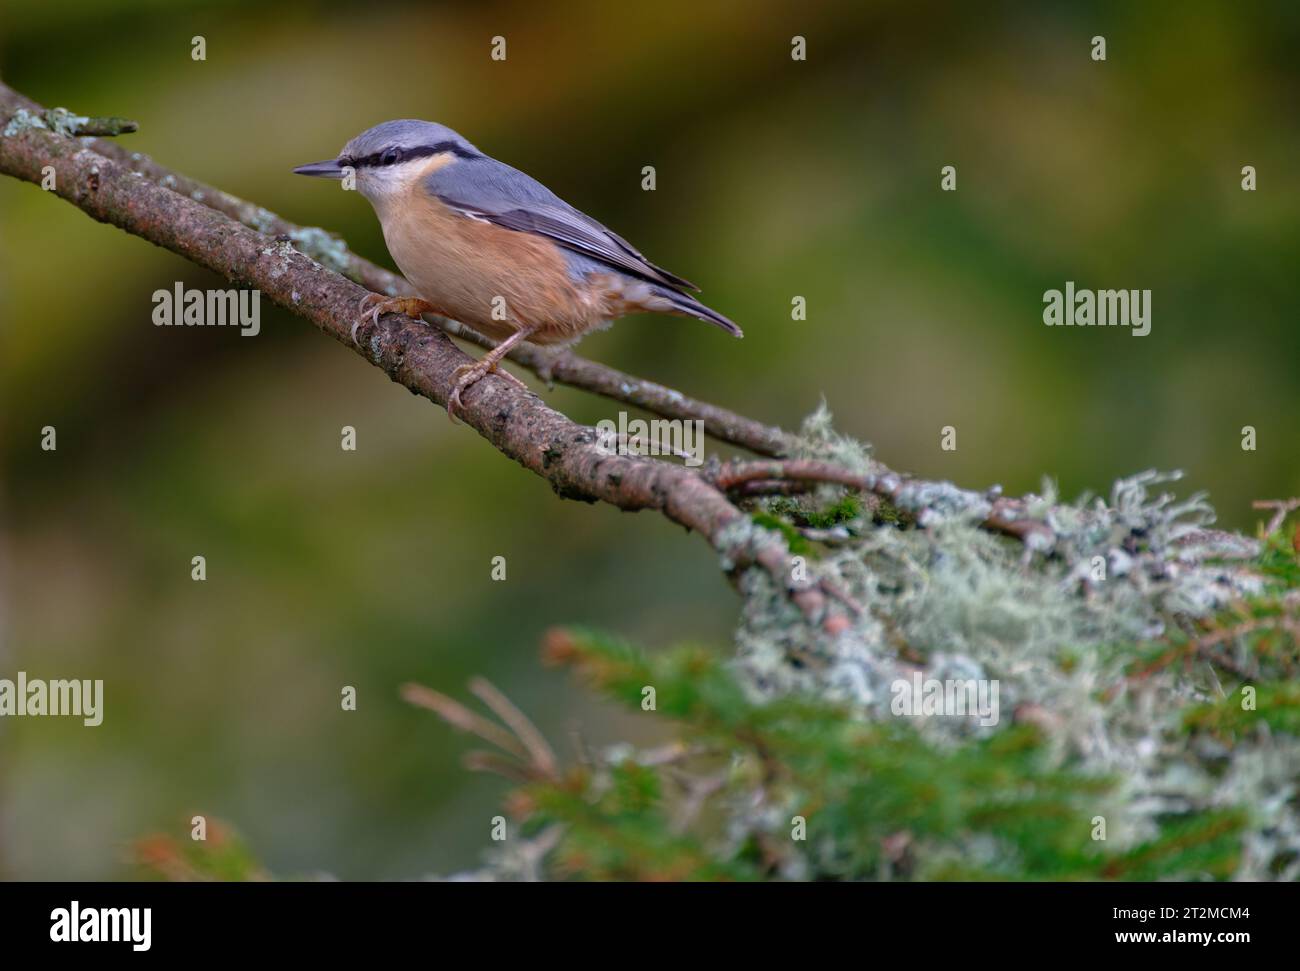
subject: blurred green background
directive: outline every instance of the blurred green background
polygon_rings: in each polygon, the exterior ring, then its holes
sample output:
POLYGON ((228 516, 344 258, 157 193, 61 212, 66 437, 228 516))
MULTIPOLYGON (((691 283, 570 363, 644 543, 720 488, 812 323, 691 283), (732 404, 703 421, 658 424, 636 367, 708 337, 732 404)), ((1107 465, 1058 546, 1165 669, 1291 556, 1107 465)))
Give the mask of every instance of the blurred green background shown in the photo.
MULTIPOLYGON (((1289 3, 1068 4, 782 3, 319 3, 8 0, 0 22, 0 77, 41 103, 140 120, 129 146, 298 221, 340 231, 358 252, 391 266, 371 209, 361 197, 289 173, 383 119, 417 116, 444 122, 624 234, 655 260, 703 285, 706 300, 746 328, 743 343, 692 320, 639 317, 585 340, 581 353, 788 427, 826 396, 843 429, 871 442, 894 468, 1018 493, 1053 475, 1068 496, 1149 466, 1186 468, 1188 489, 1209 489, 1226 525, 1254 529, 1250 501, 1300 492, 1298 74, 1299 8, 1289 3), (1042 293, 1069 280, 1088 288, 1152 288, 1153 331, 1049 329, 1041 324, 1042 293), (940 167, 957 166, 958 192, 939 192, 940 167), (958 427, 957 452, 939 450, 940 427, 958 427), (1259 191, 1240 190, 1242 165, 1258 168, 1259 191), (1240 450, 1240 428, 1258 428, 1258 452, 1240 450), (657 166, 658 190, 640 190, 642 165, 657 166), (1108 61, 1089 59, 1094 34, 1107 36, 1108 61), (807 36, 808 61, 790 60, 794 34, 807 36), (488 58, 493 35, 507 37, 507 61, 488 58), (792 296, 807 297, 808 320, 790 320, 792 296), (190 59, 192 36, 207 38, 207 61, 190 59)), ((196 811, 232 821, 274 873, 390 879, 474 865, 504 785, 460 769, 461 739, 396 696, 410 679, 459 694, 474 672, 496 681, 566 753, 575 728, 591 743, 644 738, 642 727, 536 663, 539 636, 552 623, 595 623, 653 647, 688 638, 726 648, 736 603, 706 547, 658 518, 556 500, 546 485, 301 321, 265 305, 261 337, 151 325, 154 289, 223 284, 181 259, 100 224, 32 186, 0 179, 0 516, 0 676, 105 678, 106 722, 93 731, 68 718, 0 721, 0 878, 130 878, 130 841, 153 830, 185 835, 196 811), (58 452, 39 450, 41 426, 57 426, 58 452), (358 451, 340 451, 340 426, 357 427, 358 451), (359 710, 340 711, 341 686, 358 688, 359 710), (207 582, 189 579, 193 555, 207 557, 207 582), (489 580, 494 555, 507 557, 508 580, 489 580)), ((612 404, 559 388, 545 398, 581 422, 617 415, 612 404)))

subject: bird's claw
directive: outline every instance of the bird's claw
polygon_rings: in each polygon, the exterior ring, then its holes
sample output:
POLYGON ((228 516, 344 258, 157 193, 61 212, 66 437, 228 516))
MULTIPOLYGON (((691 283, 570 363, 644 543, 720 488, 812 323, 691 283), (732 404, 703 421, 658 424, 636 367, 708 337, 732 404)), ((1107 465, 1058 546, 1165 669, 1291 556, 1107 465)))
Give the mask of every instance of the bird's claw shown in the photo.
POLYGON ((356 340, 356 332, 359 326, 369 318, 372 325, 377 326, 381 312, 381 306, 387 299, 384 295, 371 292, 361 298, 358 308, 359 319, 353 326, 352 331, 354 344, 356 340))
POLYGON ((526 383, 513 374, 499 366, 499 361, 484 359, 457 367, 453 375, 456 382, 447 400, 447 413, 452 422, 456 424, 456 412, 463 409, 462 394, 489 373, 494 373, 526 392, 530 390, 526 383))
POLYGON ((358 311, 360 318, 353 326, 351 333, 354 345, 357 341, 357 330, 368 318, 373 326, 378 327, 380 316, 390 313, 401 313, 419 320, 422 313, 435 312, 435 307, 421 299, 409 297, 388 297, 382 294, 372 292, 367 294, 359 300, 358 311))

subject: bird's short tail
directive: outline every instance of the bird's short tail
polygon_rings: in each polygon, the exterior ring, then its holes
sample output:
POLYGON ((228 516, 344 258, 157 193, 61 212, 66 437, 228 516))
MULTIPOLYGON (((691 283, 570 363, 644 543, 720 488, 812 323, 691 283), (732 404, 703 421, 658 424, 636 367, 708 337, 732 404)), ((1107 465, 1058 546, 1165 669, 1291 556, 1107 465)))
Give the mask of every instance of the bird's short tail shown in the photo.
POLYGON ((714 324, 737 338, 744 337, 741 328, 729 319, 713 310, 691 296, 682 292, 656 287, 656 294, 667 300, 672 307, 670 312, 692 317, 714 324))

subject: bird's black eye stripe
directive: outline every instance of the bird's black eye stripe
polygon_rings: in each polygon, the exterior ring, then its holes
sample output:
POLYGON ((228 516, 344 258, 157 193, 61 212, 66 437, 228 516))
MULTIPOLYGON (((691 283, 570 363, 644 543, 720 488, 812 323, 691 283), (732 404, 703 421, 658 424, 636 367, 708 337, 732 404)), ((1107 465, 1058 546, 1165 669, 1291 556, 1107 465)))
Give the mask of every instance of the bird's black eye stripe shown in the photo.
POLYGON ((360 158, 342 157, 338 159, 339 164, 355 168, 388 166, 416 159, 449 152, 461 158, 475 158, 479 156, 454 142, 447 141, 432 145, 421 146, 410 148, 401 148, 391 147, 360 158))

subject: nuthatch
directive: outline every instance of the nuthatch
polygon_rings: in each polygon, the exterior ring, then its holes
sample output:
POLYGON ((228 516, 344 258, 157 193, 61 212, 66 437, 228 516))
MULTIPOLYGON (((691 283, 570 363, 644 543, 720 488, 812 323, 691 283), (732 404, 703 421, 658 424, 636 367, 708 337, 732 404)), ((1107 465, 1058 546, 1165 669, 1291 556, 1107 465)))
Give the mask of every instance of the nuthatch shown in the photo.
POLYGON ((362 300, 362 314, 377 322, 381 313, 436 314, 465 323, 500 343, 480 360, 457 370, 457 383, 448 401, 449 415, 461 406, 461 393, 493 370, 522 385, 498 364, 517 343, 564 344, 631 312, 656 312, 699 318, 740 337, 740 328, 687 293, 696 286, 652 263, 623 238, 571 206, 531 177, 480 152, 460 135, 443 125, 417 120, 398 120, 380 124, 349 140, 336 159, 297 167, 296 174, 341 179, 352 168, 357 189, 371 202, 379 218, 388 251, 419 297, 389 299, 373 293, 362 300))

